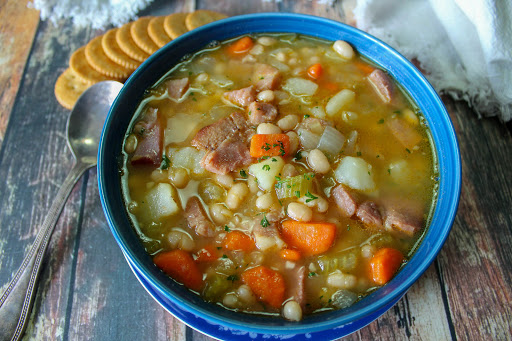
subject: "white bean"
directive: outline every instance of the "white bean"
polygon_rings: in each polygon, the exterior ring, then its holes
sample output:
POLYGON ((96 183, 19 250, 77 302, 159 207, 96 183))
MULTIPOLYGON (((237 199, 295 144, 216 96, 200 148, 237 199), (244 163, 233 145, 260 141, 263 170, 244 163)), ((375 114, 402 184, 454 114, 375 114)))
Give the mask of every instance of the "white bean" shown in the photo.
POLYGON ((223 299, 223 304, 228 307, 233 308, 237 305, 238 301, 238 300, 237 296, 233 293, 229 293, 225 295, 223 299))
POLYGON ((287 58, 284 52, 281 51, 276 54, 276 59, 279 61, 284 62, 288 59, 287 58))
POLYGON ((297 151, 300 143, 298 134, 294 131, 290 131, 285 134, 289 136, 290 144, 290 155, 294 155, 297 151))
POLYGON ((298 175, 298 173, 295 167, 291 164, 285 164, 281 172, 281 176, 284 178, 291 177, 298 175))
POLYGON ((130 134, 126 140, 125 143, 124 149, 126 153, 130 154, 134 152, 137 146, 138 142, 137 137, 136 138, 135 134, 130 134))
POLYGON ((202 73, 198 75, 197 75, 195 79, 195 83, 196 82, 200 84, 203 84, 207 82, 209 78, 209 75, 206 73, 202 73))
POLYGON ((166 182, 166 181, 168 178, 168 172, 167 170, 163 170, 159 168, 157 168, 151 173, 150 177, 152 181, 159 182, 166 182))
POLYGON ((249 176, 247 180, 247 184, 251 193, 257 193, 259 190, 258 184, 256 179, 254 176, 250 175, 249 176))
POLYGON ((227 194, 226 200, 226 204, 228 208, 233 210, 239 207, 245 197, 249 193, 249 189, 245 183, 235 183, 229 190, 227 194))
POLYGON ((250 304, 255 302, 257 300, 256 299, 252 291, 248 285, 242 284, 237 290, 237 294, 239 299, 245 302, 250 304))
POLYGON ((223 175, 221 174, 216 174, 215 177, 216 182, 222 186, 226 188, 230 188, 232 187, 234 182, 233 177, 228 174, 223 175))
POLYGON ((186 251, 191 251, 195 248, 195 243, 193 239, 187 234, 183 232, 174 230, 169 233, 168 238, 170 245, 173 249, 177 248, 186 251))
POLYGON ((347 89, 343 89, 332 97, 327 103, 325 109, 327 115, 332 116, 338 113, 342 109, 346 106, 351 103, 355 100, 355 92, 347 89))
POLYGON ((301 203, 291 202, 287 207, 287 213, 290 218, 299 221, 310 222, 313 216, 313 213, 311 209, 305 205, 301 203))
POLYGON ((274 92, 271 90, 264 90, 260 92, 259 92, 257 96, 257 99, 261 102, 272 102, 275 98, 274 92))
POLYGON ((311 64, 315 64, 320 62, 321 61, 320 57, 315 55, 316 56, 311 56, 309 60, 310 65, 311 64))
POLYGON ((343 58, 347 60, 351 60, 354 56, 354 51, 351 45, 344 41, 340 40, 337 40, 333 45, 333 49, 343 58))
POLYGON ((361 256, 364 258, 371 258, 373 255, 375 251, 375 249, 372 245, 366 244, 361 247, 361 256))
POLYGON ((288 115, 280 119, 277 123, 278 126, 284 131, 293 130, 298 123, 299 121, 298 115, 293 115, 288 115))
POLYGON ((263 53, 264 52, 264 48, 263 45, 259 44, 255 44, 253 48, 249 51, 250 54, 255 55, 259 55, 263 53))
POLYGON ((264 36, 259 38, 258 37, 257 42, 260 44, 265 46, 269 46, 274 45, 277 41, 277 40, 271 37, 264 36))
POLYGON ((302 310, 298 302, 292 300, 287 302, 286 302, 283 308, 283 314, 284 318, 285 318, 292 321, 300 321, 302 318, 302 310))
POLYGON ((351 274, 345 274, 338 270, 338 271, 335 272, 330 274, 327 279, 327 284, 332 287, 340 288, 345 289, 350 289, 356 286, 358 281, 356 276, 355 276, 351 274))
POLYGON ((274 201, 271 193, 267 193, 260 196, 256 199, 256 207, 260 210, 268 210, 274 203, 274 201))
POLYGON ((307 157, 307 161, 312 170, 318 173, 323 174, 327 173, 331 168, 329 161, 325 155, 324 156, 323 152, 318 149, 314 149, 309 152, 309 153, 307 157))
POLYGON ((271 123, 262 123, 258 125, 257 130, 257 134, 279 134, 281 133, 281 129, 277 126, 271 123))
POLYGON ((298 59, 296 58, 290 58, 290 61, 289 59, 288 63, 290 66, 294 66, 298 64, 298 59))
POLYGON ((188 172, 185 169, 181 168, 177 168, 168 172, 168 177, 174 186, 180 189, 185 188, 190 180, 188 172))
POLYGON ((231 219, 233 215, 231 211, 228 209, 222 204, 218 203, 214 204, 209 207, 210 215, 215 223, 220 225, 225 224, 231 219))

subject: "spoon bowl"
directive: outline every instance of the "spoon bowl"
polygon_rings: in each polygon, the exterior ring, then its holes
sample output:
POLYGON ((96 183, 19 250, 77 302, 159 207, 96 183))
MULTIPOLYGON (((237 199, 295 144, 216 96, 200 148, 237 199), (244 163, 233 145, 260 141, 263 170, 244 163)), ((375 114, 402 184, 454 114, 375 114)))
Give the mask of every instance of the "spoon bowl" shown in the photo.
POLYGON ((0 340, 21 340, 30 315, 43 257, 51 235, 66 201, 71 191, 84 172, 97 164, 97 154, 102 127, 111 105, 114 101, 123 85, 115 81, 106 81, 95 84, 85 91, 77 101, 71 112, 67 122, 67 142, 77 162, 76 162, 63 183, 41 227, 31 248, 0 299, 0 340))

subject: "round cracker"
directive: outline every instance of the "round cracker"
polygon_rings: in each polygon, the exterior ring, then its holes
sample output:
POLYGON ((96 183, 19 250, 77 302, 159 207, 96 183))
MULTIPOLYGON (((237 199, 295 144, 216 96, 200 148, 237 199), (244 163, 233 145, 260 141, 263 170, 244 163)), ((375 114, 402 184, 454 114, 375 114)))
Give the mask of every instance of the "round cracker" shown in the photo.
POLYGON ((187 16, 185 20, 185 24, 188 30, 192 30, 199 27, 215 21, 227 18, 227 16, 221 13, 213 11, 207 10, 198 10, 191 13, 187 16))
POLYGON ((165 16, 159 16, 151 19, 148 25, 148 34, 153 41, 159 48, 163 46, 172 40, 170 36, 165 32, 164 26, 165 16))
POLYGON ((133 39, 137 46, 150 55, 157 51, 159 47, 155 44, 151 38, 148 33, 148 26, 150 21, 153 17, 149 16, 147 17, 142 17, 137 20, 131 25, 130 29, 131 35, 133 39))
POLYGON ((149 54, 142 50, 134 41, 131 35, 131 26, 134 22, 129 22, 119 28, 116 32, 116 40, 118 44, 122 51, 126 53, 131 58, 141 62, 145 61, 149 56, 149 54))
POLYGON ((84 82, 68 67, 58 78, 55 84, 54 93, 57 100, 62 106, 66 108, 71 110, 76 102, 80 96, 90 85, 84 82))
POLYGON ((71 56, 69 61, 69 65, 77 77, 78 77, 83 81, 91 85, 98 82, 111 79, 109 77, 100 73, 93 68, 88 62, 85 56, 85 46, 82 46, 74 52, 71 56))
POLYGON ((85 48, 85 55, 87 60, 92 67, 97 71, 115 80, 122 81, 126 80, 132 72, 130 70, 112 61, 105 53, 102 46, 102 36, 98 36, 90 41, 85 48))
POLYGON ((185 20, 189 12, 185 13, 174 13, 165 17, 164 22, 164 29, 167 34, 173 39, 175 39, 188 31, 188 30, 185 24, 185 20))
POLYGON ((101 43, 103 49, 105 53, 111 60, 120 65, 126 68, 132 72, 142 63, 129 57, 119 46, 116 39, 116 33, 118 29, 114 28, 105 33, 102 37, 101 43))

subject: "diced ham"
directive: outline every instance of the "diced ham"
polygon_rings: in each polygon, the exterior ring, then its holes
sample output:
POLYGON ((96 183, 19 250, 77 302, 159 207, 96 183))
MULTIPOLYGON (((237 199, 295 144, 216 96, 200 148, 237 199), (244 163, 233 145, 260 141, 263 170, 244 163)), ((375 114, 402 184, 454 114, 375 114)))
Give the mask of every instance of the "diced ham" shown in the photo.
POLYGON ((257 91, 268 90, 274 90, 278 88, 281 82, 281 74, 279 70, 270 65, 266 64, 258 64, 255 66, 255 70, 253 74, 253 81, 257 91))
POLYGON ((252 158, 246 143, 240 141, 240 136, 236 135, 221 143, 219 147, 205 155, 201 161, 201 165, 208 171, 218 174, 226 174, 252 163, 252 158))
POLYGON ((201 129, 196 135, 191 142, 192 146, 202 150, 214 150, 220 146, 222 142, 231 137, 237 133, 241 133, 241 136, 245 136, 246 132, 249 128, 246 120, 243 114, 236 112, 229 116, 220 120, 201 129))
POLYGON ((268 122, 272 122, 276 118, 278 113, 276 107, 273 105, 268 103, 252 102, 248 107, 248 114, 249 120, 252 124, 257 125, 261 123, 268 122))
POLYGON ((390 78, 386 73, 379 69, 376 69, 368 76, 368 80, 384 103, 389 103, 392 101, 394 93, 394 87, 392 82, 390 78))
POLYGON ((287 286, 288 290, 287 293, 287 297, 292 298, 303 308, 304 308, 306 302, 305 297, 305 286, 306 270, 305 266, 302 266, 297 269, 295 268, 288 271, 289 275, 287 277, 288 281, 287 286))
POLYGON ((396 117, 390 119, 386 121, 386 124, 392 133, 404 147, 411 149, 420 142, 422 138, 420 134, 407 122, 400 118, 396 117))
POLYGON ((160 121, 157 108, 149 108, 144 117, 144 118, 135 125, 134 132, 139 135, 137 146, 132 156, 131 161, 132 165, 143 164, 151 164, 156 166, 160 165, 162 160, 163 136, 163 128, 160 121))
POLYGON ((213 237, 215 234, 215 228, 213 224, 209 219, 200 201, 197 197, 191 197, 187 202, 184 214, 190 228, 194 229, 197 234, 201 236, 208 237, 213 237))
POLYGON ((224 97, 229 101, 241 107, 247 107, 251 102, 255 101, 256 97, 256 92, 253 85, 237 90, 232 91, 224 93, 224 97))
POLYGON ((364 224, 369 226, 378 227, 382 227, 382 217, 376 205, 373 201, 365 201, 357 207, 356 214, 357 218, 364 224))
POLYGON ((263 217, 254 220, 252 231, 255 243, 258 249, 262 251, 273 248, 277 248, 280 249, 286 246, 286 244, 281 238, 278 230, 275 224, 272 223, 267 226, 263 227, 261 224, 261 220, 263 217))
POLYGON ((188 77, 184 77, 186 78, 176 79, 170 80, 167 85, 168 87, 168 96, 173 99, 178 100, 182 97, 187 90, 189 86, 189 81, 188 77))
POLYGON ((417 232, 421 229, 421 224, 419 220, 410 215, 406 215, 401 213, 394 209, 386 209, 386 215, 384 225, 386 229, 391 232, 399 232, 411 237, 417 232))
POLYGON ((356 201, 354 197, 350 191, 344 185, 340 184, 332 190, 331 194, 339 208, 342 214, 346 217, 352 217, 356 213, 357 205, 356 201))

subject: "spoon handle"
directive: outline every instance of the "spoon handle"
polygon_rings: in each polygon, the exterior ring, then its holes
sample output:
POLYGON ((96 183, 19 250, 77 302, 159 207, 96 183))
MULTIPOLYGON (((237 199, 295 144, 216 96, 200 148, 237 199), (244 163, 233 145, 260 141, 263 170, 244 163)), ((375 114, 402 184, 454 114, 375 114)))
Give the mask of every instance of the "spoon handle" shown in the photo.
POLYGON ((12 279, 3 295, 0 298, 0 341, 9 340, 16 341, 21 339, 29 318, 35 295, 35 290, 44 254, 54 228, 66 201, 74 186, 84 172, 94 164, 92 164, 78 161, 74 166, 62 184, 52 205, 42 225, 30 250, 12 279))

